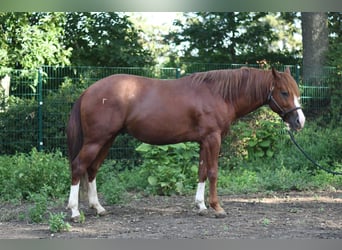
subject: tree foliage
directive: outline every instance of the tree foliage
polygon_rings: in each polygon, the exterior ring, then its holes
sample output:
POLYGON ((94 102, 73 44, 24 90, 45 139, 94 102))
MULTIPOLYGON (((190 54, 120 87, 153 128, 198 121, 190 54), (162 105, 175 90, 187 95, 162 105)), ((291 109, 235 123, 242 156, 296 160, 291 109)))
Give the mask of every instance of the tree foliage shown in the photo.
POLYGON ((107 12, 92 13, 86 12, 67 13, 67 21, 65 25, 65 44, 73 48, 73 53, 71 58, 72 64, 80 65, 103 66, 148 66, 154 63, 149 51, 145 50, 140 42, 138 29, 130 22, 127 16, 119 13, 107 12))
POLYGON ((53 12, 49 13, 41 12, 37 13, 21 12, 9 12, 5 13, 0 13, 0 66, 19 69, 30 69, 39 67, 42 65, 66 65, 70 64, 79 65, 106 66, 149 66, 155 63, 149 51, 143 48, 142 42, 139 38, 139 31, 129 20, 127 16, 119 13, 109 13, 105 12, 95 13, 82 12, 70 13, 53 12))
POLYGON ((342 73, 342 13, 340 12, 331 12, 329 13, 328 14, 328 23, 330 35, 329 40, 329 49, 327 55, 327 61, 330 66, 336 66, 339 71, 341 75, 342 73))
MULTIPOLYGON (((263 12, 206 12, 184 13, 184 18, 180 18, 174 21, 172 32, 160 32, 164 27, 151 26, 148 32, 142 21, 132 22, 126 13, 99 12, 95 13, 84 12, 68 13, 55 12, 51 13, 8 12, 0 14, 0 66, 21 69, 37 68, 43 64, 54 65, 67 65, 65 64, 104 66, 148 66, 155 65, 160 57, 170 57, 168 66, 176 66, 179 61, 210 63, 254 63, 265 60, 269 63, 294 64, 301 63, 302 53, 302 46, 298 38, 301 32, 300 25, 300 16, 298 12, 273 13, 263 12), (160 29, 158 35, 156 29, 160 29)), ((327 55, 327 65, 341 67, 341 13, 331 11, 328 15, 329 31, 329 51, 327 55)))
POLYGON ((63 44, 62 39, 64 36, 64 30, 62 26, 65 20, 65 14, 56 12, 52 13, 37 13, 9 12, 7 13, 0 13, 0 66, 22 69, 30 69, 39 67, 44 64, 55 65, 64 65, 70 63, 69 58, 71 54, 71 49, 63 44))
POLYGON ((180 27, 179 31, 168 34, 166 38, 181 48, 180 59, 187 61, 225 63, 254 63, 266 59, 267 61, 291 64, 295 62, 298 51, 291 51, 286 48, 282 51, 274 46, 279 40, 279 30, 287 28, 286 34, 297 32, 292 24, 294 16, 274 14, 277 18, 273 18, 273 23, 269 20, 270 13, 262 12, 253 13, 241 12, 200 12, 198 13, 187 13, 185 22, 178 20, 175 21, 175 25, 180 27), (283 22, 276 22, 278 18, 283 22))

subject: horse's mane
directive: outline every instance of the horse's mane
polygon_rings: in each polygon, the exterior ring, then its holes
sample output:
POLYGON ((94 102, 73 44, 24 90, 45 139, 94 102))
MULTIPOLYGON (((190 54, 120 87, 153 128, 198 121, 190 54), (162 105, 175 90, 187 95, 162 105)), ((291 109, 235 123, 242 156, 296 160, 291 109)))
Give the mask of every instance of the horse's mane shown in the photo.
POLYGON ((265 87, 262 82, 271 86, 272 76, 269 72, 262 70, 244 67, 239 69, 215 70, 205 72, 195 73, 191 75, 193 85, 197 85, 206 84, 210 88, 213 93, 218 94, 226 100, 233 102, 243 94, 248 88, 251 99, 258 98, 265 95, 265 87))
MULTIPOLYGON (((273 83, 273 78, 271 70, 264 70, 252 68, 243 67, 239 69, 217 70, 195 73, 190 76, 192 80, 191 82, 194 86, 198 85, 205 84, 210 88, 213 93, 221 96, 226 100, 233 102, 237 100, 241 95, 248 95, 246 99, 248 99, 251 101, 266 97, 273 83)), ((294 88, 292 89, 288 83, 289 87, 289 91, 293 91, 298 97, 298 89, 294 88)), ((285 76, 287 74, 281 74, 285 76)))

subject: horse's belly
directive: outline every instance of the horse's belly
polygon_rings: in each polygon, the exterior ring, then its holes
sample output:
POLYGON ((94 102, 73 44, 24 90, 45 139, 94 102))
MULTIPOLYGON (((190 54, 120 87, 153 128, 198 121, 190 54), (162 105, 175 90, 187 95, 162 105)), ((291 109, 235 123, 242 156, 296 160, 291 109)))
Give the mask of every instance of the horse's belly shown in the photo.
POLYGON ((196 128, 193 128, 189 122, 185 120, 169 119, 165 119, 161 118, 157 119, 150 118, 142 121, 138 121, 127 126, 127 132, 139 140, 146 143, 159 145, 166 144, 170 144, 187 141, 198 141, 198 136, 196 132, 196 128))

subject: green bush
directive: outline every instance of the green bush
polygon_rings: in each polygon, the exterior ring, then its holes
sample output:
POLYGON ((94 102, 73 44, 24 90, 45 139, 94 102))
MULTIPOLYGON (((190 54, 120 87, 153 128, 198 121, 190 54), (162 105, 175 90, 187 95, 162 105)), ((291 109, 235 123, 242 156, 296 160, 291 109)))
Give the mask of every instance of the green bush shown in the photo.
POLYGON ((29 152, 33 147, 37 146, 38 140, 38 134, 37 129, 38 125, 37 118, 37 102, 33 99, 23 99, 13 98, 14 102, 9 105, 5 112, 0 112, 0 152, 3 154, 13 154, 17 152, 29 152))
POLYGON ((28 154, 21 153, 13 156, 0 156, 0 194, 1 200, 7 200, 5 201, 28 199, 34 194, 40 194, 42 188, 45 187, 46 196, 50 198, 61 198, 65 196, 69 190, 70 184, 70 172, 67 161, 60 151, 52 153, 39 152, 35 149, 34 149, 28 154))
POLYGON ((35 204, 29 208, 29 215, 28 215, 31 221, 35 223, 39 223, 44 221, 47 210, 48 203, 47 190, 48 189, 50 189, 45 186, 41 189, 41 192, 39 193, 34 193, 30 194, 29 200, 35 204))
POLYGON ((122 204, 126 200, 127 194, 126 187, 126 183, 120 179, 119 175, 119 171, 123 168, 120 162, 112 160, 113 161, 106 161, 99 170, 96 178, 98 186, 98 190, 103 196, 107 204, 122 204))
MULTIPOLYGON (((301 131, 295 135, 297 141, 314 160, 325 167, 332 170, 338 170, 342 162, 341 147, 342 149, 342 127, 325 127, 318 126, 314 123, 307 122, 306 127, 301 131)), ((284 163, 288 167, 294 170, 298 170, 307 169, 314 173, 319 169, 306 159, 298 150, 290 140, 289 136, 287 136, 287 140, 282 143, 281 148, 281 155, 284 159, 284 163)))
POLYGON ((197 182, 198 162, 198 156, 199 148, 197 143, 183 143, 161 146, 154 146, 143 143, 135 149, 142 154, 143 160, 142 164, 141 164, 139 173, 143 180, 142 184, 146 186, 146 191, 152 194, 169 195, 178 193, 179 194, 185 193, 191 190, 193 190, 197 182))
MULTIPOLYGON (((278 115, 273 112, 268 108, 261 108, 244 119, 239 121, 232 125, 231 132, 223 142, 222 148, 223 152, 222 151, 223 156, 228 158, 228 160, 235 160, 231 158, 238 158, 240 163, 241 160, 269 159, 273 158, 276 153, 280 150, 280 146, 279 142, 284 139, 284 126, 278 115)), ((234 166, 230 167, 234 169, 234 166)))

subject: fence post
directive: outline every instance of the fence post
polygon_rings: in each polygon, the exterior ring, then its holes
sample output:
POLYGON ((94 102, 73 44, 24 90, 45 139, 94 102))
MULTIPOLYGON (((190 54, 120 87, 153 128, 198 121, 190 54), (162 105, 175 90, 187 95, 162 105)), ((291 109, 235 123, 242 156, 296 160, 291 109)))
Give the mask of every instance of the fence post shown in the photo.
POLYGON ((180 68, 176 68, 176 79, 180 78, 181 70, 180 68))
POLYGON ((295 79, 298 85, 299 85, 300 75, 300 65, 296 64, 295 66, 296 68, 295 75, 295 79))
POLYGON ((38 70, 38 151, 42 151, 43 149, 43 109, 42 111, 43 105, 43 97, 42 78, 42 70, 40 67, 38 70))

